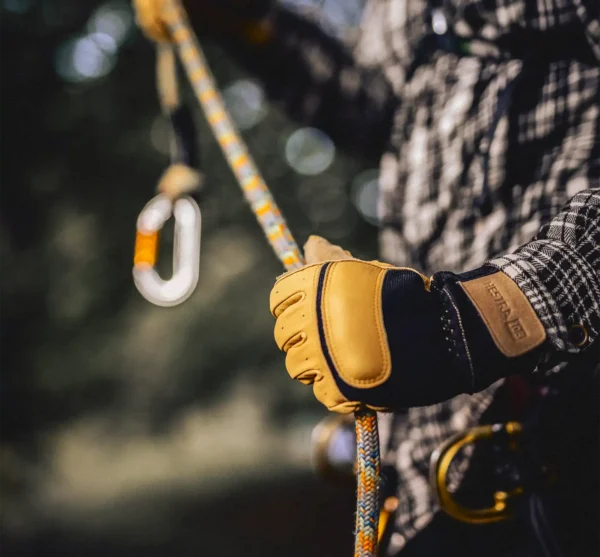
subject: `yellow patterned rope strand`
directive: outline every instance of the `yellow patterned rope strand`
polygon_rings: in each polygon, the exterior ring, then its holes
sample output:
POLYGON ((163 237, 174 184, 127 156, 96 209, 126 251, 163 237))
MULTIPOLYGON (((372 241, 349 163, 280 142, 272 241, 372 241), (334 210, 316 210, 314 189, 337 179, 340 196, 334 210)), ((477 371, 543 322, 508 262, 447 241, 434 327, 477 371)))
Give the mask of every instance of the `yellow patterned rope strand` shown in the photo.
POLYGON ((262 177, 257 169, 227 112, 222 98, 216 87, 215 83, 196 38, 187 21, 185 13, 177 1, 166 2, 166 7, 163 12, 164 21, 171 34, 172 39, 178 51, 180 59, 192 86, 195 95, 200 104, 226 159, 242 189, 245 196, 275 252, 287 270, 298 269, 304 265, 300 251, 262 177))
MULTIPOLYGON (((161 15, 165 26, 176 48, 195 95, 231 168, 239 183, 271 246, 287 271, 301 268, 304 264, 300 250, 294 239, 273 198, 230 118, 201 49, 187 19, 185 11, 178 0, 167 0, 161 15)), ((370 410, 362 410, 356 413, 357 451, 357 502, 355 544, 355 557, 376 557, 379 511, 379 486, 380 460, 377 421, 377 414, 370 410)))

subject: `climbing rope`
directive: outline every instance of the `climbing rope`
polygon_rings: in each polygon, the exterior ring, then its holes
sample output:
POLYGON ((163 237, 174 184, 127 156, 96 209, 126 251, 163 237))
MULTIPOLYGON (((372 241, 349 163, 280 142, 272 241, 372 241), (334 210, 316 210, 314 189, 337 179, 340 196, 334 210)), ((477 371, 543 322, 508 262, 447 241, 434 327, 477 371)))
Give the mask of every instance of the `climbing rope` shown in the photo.
MULTIPOLYGON (((159 50, 173 45, 176 49, 196 97, 229 164, 241 187, 246 198, 275 253, 288 271, 301 268, 304 264, 300 250, 293 237, 272 196, 235 128, 227 111, 180 0, 137 0, 138 19, 149 35, 159 42, 159 50)), ((380 464, 377 415, 374 411, 366 409, 356 412, 357 464, 357 503, 354 557, 375 557, 377 550, 379 507, 378 495, 380 464)))
POLYGON ((368 409, 355 412, 357 447, 357 503, 354 557, 375 556, 377 551, 379 511, 380 456, 377 417, 377 414, 373 411, 368 409))

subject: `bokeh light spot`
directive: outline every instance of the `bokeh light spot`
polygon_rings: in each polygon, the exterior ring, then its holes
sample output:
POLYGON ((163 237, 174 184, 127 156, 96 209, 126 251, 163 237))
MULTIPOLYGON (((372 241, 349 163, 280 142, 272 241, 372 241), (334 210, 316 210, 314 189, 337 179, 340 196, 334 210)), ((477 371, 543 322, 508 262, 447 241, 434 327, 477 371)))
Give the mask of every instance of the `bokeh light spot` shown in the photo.
POLYGON ((90 36, 78 37, 67 41, 57 49, 55 60, 56 71, 64 80, 73 83, 77 83, 106 76, 116 65, 115 49, 111 52, 104 49, 110 47, 106 41, 103 48, 97 42, 98 36, 95 34, 90 36))
POLYGON ((224 89, 223 94, 223 98, 227 108, 231 115, 238 129, 243 130, 249 129, 257 124, 263 119, 267 112, 264 93, 261 87, 254 82, 249 80, 238 80, 224 89))
POLYGON ((301 128, 292 133, 288 139, 285 146, 285 157, 289 165, 298 173, 304 175, 316 175, 326 170, 332 164, 335 154, 335 147, 332 140, 324 133, 314 128, 301 128))
POLYGON ((114 38, 110 35, 105 33, 100 32, 90 33, 89 38, 95 42, 98 47, 109 55, 113 55, 117 53, 118 46, 114 38))
POLYGON ((133 17, 129 6, 126 2, 120 1, 116 1, 107 3, 96 10, 91 17, 88 23, 88 29, 90 33, 97 33, 111 37, 117 47, 121 45, 129 35, 133 26, 133 17))
POLYGON ((364 220, 373 225, 378 226, 379 222, 377 209, 379 192, 379 171, 375 169, 371 169, 363 172, 356 176, 352 182, 351 187, 351 198, 354 205, 364 220))

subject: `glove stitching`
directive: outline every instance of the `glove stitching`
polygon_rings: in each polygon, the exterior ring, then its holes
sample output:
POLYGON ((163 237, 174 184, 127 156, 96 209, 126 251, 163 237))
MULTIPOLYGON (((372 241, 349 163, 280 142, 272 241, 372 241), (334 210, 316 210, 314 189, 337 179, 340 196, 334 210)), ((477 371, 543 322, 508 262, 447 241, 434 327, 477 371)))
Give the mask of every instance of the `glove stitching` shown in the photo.
MULTIPOLYGON (((332 262, 327 270, 322 289, 321 312, 322 312, 324 336, 327 347, 333 347, 330 337, 329 330, 329 318, 328 313, 325 312, 326 300, 326 295, 329 283, 331 279, 332 270, 336 264, 332 262)), ((329 354, 336 370, 340 370, 334 351, 328 348, 329 354)), ((330 370, 332 374, 335 373, 335 370, 330 370)))
MULTIPOLYGON (((388 344, 387 334, 384 327, 382 319, 375 319, 377 326, 378 337, 380 349, 383 357, 383 364, 382 368, 375 378, 364 380, 355 380, 360 384, 368 385, 379 382, 386 372, 391 366, 389 349, 385 349, 388 344)), ((377 276, 376 290, 373 301, 373 313, 375 318, 377 318, 377 312, 378 304, 381 308, 381 318, 383 318, 382 296, 383 284, 387 270, 383 268, 377 276)))
MULTIPOLYGON (((313 272, 313 278, 312 291, 317 297, 318 291, 318 284, 319 280, 320 270, 324 264, 319 264, 319 272, 313 272)), ((318 323, 318 313, 317 308, 314 302, 310 311, 314 312, 312 323, 318 323)), ((321 346, 321 364, 324 370, 328 368, 327 362, 323 353, 323 350, 321 346)), ((320 376, 320 379, 315 378, 315 383, 323 379, 323 374, 321 369, 316 369, 320 376)), ((320 348, 320 344, 321 345, 319 335, 318 326, 317 324, 316 337, 316 341, 320 348)), ((332 369, 330 373, 333 373, 332 369)), ((308 333, 307 336, 308 339, 308 333)))

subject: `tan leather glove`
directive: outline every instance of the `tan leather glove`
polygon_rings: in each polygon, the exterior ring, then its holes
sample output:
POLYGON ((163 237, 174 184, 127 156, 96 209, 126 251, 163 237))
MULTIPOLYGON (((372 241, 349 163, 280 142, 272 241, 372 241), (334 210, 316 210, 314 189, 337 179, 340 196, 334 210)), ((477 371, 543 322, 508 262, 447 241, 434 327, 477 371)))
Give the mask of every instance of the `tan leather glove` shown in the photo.
POLYGON ((311 235, 304 246, 304 253, 306 264, 309 265, 329 261, 354 259, 349 251, 343 249, 339 246, 332 244, 325 239, 315 235, 311 235))
POLYGON ((380 262, 366 262, 350 258, 349 253, 320 239, 311 238, 305 249, 310 264, 300 270, 284 274, 276 282, 270 297, 271 312, 276 317, 275 336, 278 347, 287 353, 286 366, 291 377, 305 384, 312 384, 316 398, 331 410, 344 413, 354 411, 364 405, 377 410, 389 410, 436 403, 462 393, 476 391, 511 373, 533 371, 539 357, 539 348, 546 336, 544 328, 524 295, 509 278, 492 267, 485 266, 467 274, 437 273, 430 279, 412 269, 394 267, 380 262))

